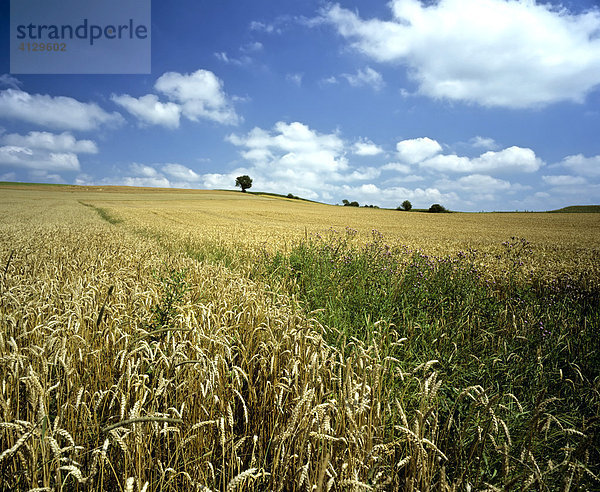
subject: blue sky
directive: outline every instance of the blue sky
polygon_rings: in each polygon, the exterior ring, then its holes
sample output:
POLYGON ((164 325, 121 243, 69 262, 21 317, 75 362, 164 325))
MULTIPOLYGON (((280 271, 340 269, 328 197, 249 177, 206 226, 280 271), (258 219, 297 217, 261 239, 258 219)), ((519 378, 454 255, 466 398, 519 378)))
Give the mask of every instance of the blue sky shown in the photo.
POLYGON ((536 2, 532 0, 344 1, 337 3, 307 0, 152 2, 152 74, 45 75, 9 74, 10 2, 1 0, 0 27, 0 180, 57 183, 234 189, 235 177, 247 173, 254 179, 252 190, 294 194, 329 203, 340 203, 343 199, 394 208, 407 199, 418 209, 438 202, 455 211, 546 210, 574 204, 600 204, 600 9, 595 1, 536 2))

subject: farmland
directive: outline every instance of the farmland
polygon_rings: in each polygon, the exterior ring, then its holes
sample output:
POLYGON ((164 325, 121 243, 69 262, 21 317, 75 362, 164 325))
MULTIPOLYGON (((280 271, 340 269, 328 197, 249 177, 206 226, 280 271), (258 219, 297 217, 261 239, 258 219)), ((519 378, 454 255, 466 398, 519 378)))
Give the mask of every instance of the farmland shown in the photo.
POLYGON ((225 192, 2 184, 0 188, 0 488, 19 490, 401 490, 570 490, 599 488, 600 330, 600 213, 431 214, 333 206, 269 196, 225 192))

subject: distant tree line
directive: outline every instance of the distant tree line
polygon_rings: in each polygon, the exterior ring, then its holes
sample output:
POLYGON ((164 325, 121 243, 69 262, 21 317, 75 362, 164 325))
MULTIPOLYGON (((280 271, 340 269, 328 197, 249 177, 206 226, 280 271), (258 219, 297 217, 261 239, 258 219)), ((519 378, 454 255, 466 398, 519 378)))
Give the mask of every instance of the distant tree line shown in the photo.
MULTIPOLYGON (((247 175, 237 176, 235 183, 236 187, 240 187, 242 192, 244 192, 252 186, 252 178, 247 175)), ((428 212, 433 213, 439 213, 450 212, 445 207, 439 204, 435 203, 428 208, 428 212)), ((412 203, 408 200, 404 200, 401 205, 397 207, 397 210, 406 211, 412 211, 412 203)), ((356 201, 350 201, 346 199, 342 199, 343 206, 358 207, 361 205, 356 201)), ((299 197, 288 192, 287 198, 292 199, 299 199, 299 197)), ((379 208, 378 206, 365 204, 363 207, 368 208, 379 208)))

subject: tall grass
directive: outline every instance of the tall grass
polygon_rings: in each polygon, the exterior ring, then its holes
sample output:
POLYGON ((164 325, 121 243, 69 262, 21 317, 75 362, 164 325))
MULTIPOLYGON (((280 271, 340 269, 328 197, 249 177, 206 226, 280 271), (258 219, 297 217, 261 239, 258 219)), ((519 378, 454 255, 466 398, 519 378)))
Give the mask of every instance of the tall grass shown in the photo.
POLYGON ((588 276, 548 279, 528 270, 529 246, 525 240, 509 239, 496 260, 506 272, 484 271, 479 252, 467 251, 436 258, 408 248, 389 247, 376 231, 366 245, 356 240, 354 231, 304 239, 286 249, 258 252, 213 240, 169 239, 169 231, 158 232, 109 221, 81 206, 59 217, 23 215, 28 219, 0 225, 0 490, 223 490, 333 491, 338 490, 569 490, 598 488, 598 300, 597 279, 588 276))
MULTIPOLYGON (((595 470, 588 477, 599 472, 600 352, 597 337, 600 321, 600 293, 596 279, 560 276, 547 283, 524 269, 531 248, 527 240, 514 237, 502 244, 502 252, 495 258, 508 269, 501 275, 493 276, 479 266, 477 251, 462 251, 447 257, 433 257, 405 247, 391 248, 376 230, 367 244, 354 242, 355 231, 348 228, 344 234, 332 232, 297 243, 288 254, 263 252, 259 274, 275 278, 326 326, 333 328, 326 336, 329 343, 339 346, 342 341, 354 338, 383 347, 384 356, 394 358, 400 371, 409 371, 416 366, 435 359, 439 378, 438 423, 443 429, 436 441, 448 459, 445 477, 482 486, 484 482, 500 484, 515 483, 528 476, 528 470, 537 470, 537 462, 552 463, 544 480, 538 477, 538 486, 550 487, 569 474, 569 467, 557 467, 567 450, 574 451, 595 470), (398 346, 383 327, 391 325, 404 342, 398 346), (521 450, 506 462, 508 447, 521 450), (504 436, 485 435, 491 429, 504 431, 504 436)), ((399 387, 404 403, 411 398, 399 387)), ((420 405, 421 392, 415 391, 413 395, 420 405)))

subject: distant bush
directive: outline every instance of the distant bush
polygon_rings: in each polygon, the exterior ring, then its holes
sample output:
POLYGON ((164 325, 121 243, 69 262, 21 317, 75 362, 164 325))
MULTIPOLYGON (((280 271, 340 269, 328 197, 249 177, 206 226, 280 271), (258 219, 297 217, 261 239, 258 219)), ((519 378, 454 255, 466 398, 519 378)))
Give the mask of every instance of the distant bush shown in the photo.
POLYGON ((428 211, 428 212, 433 213, 441 213, 449 211, 442 205, 436 203, 436 204, 431 205, 431 206, 428 211))
POLYGON ((359 207, 359 203, 356 201, 349 202, 347 199, 343 199, 345 200, 342 200, 343 205, 346 206, 359 207))
POLYGON ((287 196, 287 198, 294 199, 299 199, 299 197, 295 195, 294 195, 291 193, 290 192, 287 196))

